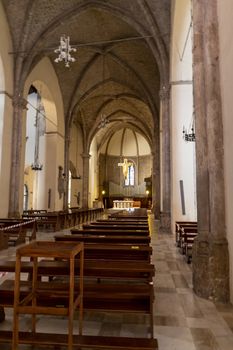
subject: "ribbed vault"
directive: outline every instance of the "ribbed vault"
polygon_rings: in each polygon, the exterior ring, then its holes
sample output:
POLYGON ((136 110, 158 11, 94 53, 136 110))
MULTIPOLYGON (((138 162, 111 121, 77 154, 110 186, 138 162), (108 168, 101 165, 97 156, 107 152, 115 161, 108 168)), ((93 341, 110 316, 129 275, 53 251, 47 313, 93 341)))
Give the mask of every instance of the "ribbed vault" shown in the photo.
POLYGON ((95 135, 100 139, 105 139, 117 129, 126 125, 144 135, 150 145, 153 141, 153 129, 158 128, 159 98, 159 89, 168 82, 169 64, 168 54, 170 35, 170 0, 155 0, 151 1, 141 0, 71 0, 67 1, 61 0, 2 0, 8 18, 14 47, 15 73, 15 92, 17 96, 22 93, 25 80, 30 72, 45 55, 50 59, 57 75, 63 98, 66 131, 67 135, 73 120, 80 125, 86 140, 85 145, 87 153, 92 140, 95 135), (66 68, 63 63, 56 64, 54 60, 56 56, 54 49, 58 46, 60 35, 65 34, 70 36, 72 45, 76 46, 77 50, 75 55, 76 61, 66 68), (98 126, 102 113, 109 120, 108 126, 103 130, 99 130, 98 126))

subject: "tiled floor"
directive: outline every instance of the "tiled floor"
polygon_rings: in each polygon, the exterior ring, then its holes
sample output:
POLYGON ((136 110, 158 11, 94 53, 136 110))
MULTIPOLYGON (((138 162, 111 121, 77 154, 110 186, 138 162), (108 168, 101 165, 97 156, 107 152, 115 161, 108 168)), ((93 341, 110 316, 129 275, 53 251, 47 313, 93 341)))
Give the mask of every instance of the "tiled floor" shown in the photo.
MULTIPOLYGON (((173 237, 166 234, 158 234, 156 227, 156 223, 151 222, 152 234, 153 255, 152 260, 156 268, 156 272, 154 281, 155 289, 154 318, 154 332, 159 344, 159 350, 233 350, 233 306, 229 305, 215 305, 211 302, 200 298, 195 295, 192 290, 192 277, 191 266, 186 264, 175 246, 173 237)), ((142 316, 115 314, 90 313, 85 313, 84 322, 84 334, 99 335, 129 336, 132 337, 148 337, 148 320, 146 316, 142 316)), ((66 318, 56 318, 47 316, 39 318, 37 325, 37 331, 65 333, 67 324, 66 318)), ((7 310, 7 317, 5 321, 0 324, 0 329, 10 329, 12 322, 12 310, 7 310)), ((14 259, 14 247, 6 251, 0 252, 0 259, 14 259)), ((23 317, 21 323, 21 329, 25 330, 29 329, 30 321, 28 317, 23 317)), ((52 234, 48 233, 41 233, 38 239, 52 239, 52 234)), ((7 350, 11 348, 9 344, 4 346, 1 343, 0 350, 7 350)), ((31 349, 27 346, 20 346, 20 349, 31 349)), ((40 349, 40 347, 34 347, 35 350, 40 349)), ((75 328, 78 329, 76 320, 75 328)), ((1 277, 2 280, 7 277, 1 277)))

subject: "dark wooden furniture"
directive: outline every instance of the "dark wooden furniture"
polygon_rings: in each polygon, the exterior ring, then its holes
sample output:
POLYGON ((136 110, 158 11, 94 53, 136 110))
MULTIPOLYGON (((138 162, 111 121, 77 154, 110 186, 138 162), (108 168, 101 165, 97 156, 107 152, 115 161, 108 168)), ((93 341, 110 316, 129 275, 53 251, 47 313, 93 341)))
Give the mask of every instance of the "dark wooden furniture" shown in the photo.
POLYGON ((105 260, 115 260, 130 261, 128 260, 141 261, 150 262, 152 253, 152 247, 146 244, 119 244, 103 243, 105 244, 97 243, 84 243, 85 253, 85 259, 90 259, 95 261, 100 259, 105 260))
POLYGON ((63 234, 55 235, 54 237, 57 242, 60 241, 79 242, 103 244, 107 243, 116 244, 129 244, 133 245, 142 244, 149 244, 150 242, 150 238, 147 234, 146 236, 140 235, 111 235, 99 234, 101 235, 95 234, 87 234, 83 233, 85 234, 67 234, 61 235, 63 234))
MULTIPOLYGON (((146 220, 134 220, 126 221, 122 220, 112 219, 108 218, 110 219, 98 219, 93 223, 99 225, 104 225, 102 224, 110 225, 116 225, 120 226, 124 225, 127 226, 134 225, 141 226, 145 226, 149 227, 148 221, 146 220)), ((92 224, 92 223, 93 222, 89 223, 92 224)))
MULTIPOLYGON (((123 350, 158 350, 158 344, 157 339, 141 338, 122 337, 106 336, 74 335, 73 338, 73 344, 76 348, 87 349, 100 349, 123 350)), ((58 346, 58 347, 67 345, 67 339, 66 335, 53 333, 55 334, 36 333, 35 335, 27 332, 19 332, 19 343, 22 344, 36 345, 38 344, 42 345, 46 347, 54 346, 58 346)), ((8 331, 0 331, 0 343, 11 343, 12 337, 12 332, 8 331)))
POLYGON ((149 230, 148 225, 130 224, 124 223, 124 225, 115 223, 102 223, 98 222, 96 223, 84 224, 82 225, 83 229, 94 229, 115 230, 122 230, 126 231, 127 230, 137 230, 135 231, 142 230, 147 231, 149 234, 149 230))
MULTIPOLYGON (((154 265, 148 262, 138 260, 136 261, 108 260, 92 260, 84 258, 84 277, 92 277, 96 279, 106 278, 113 279, 115 278, 123 280, 134 280, 138 279, 147 282, 152 282, 155 272, 154 265)), ((46 259, 38 262, 38 277, 45 276, 67 276, 69 273, 69 265, 67 261, 55 260, 50 260, 46 259)), ((15 261, 0 261, 0 272, 15 272, 15 261)), ((32 277, 33 261, 23 261, 21 264, 21 272, 28 273, 29 277, 32 277)), ((75 275, 78 275, 80 267, 80 260, 76 258, 74 267, 75 269, 75 275)))
POLYGON ((197 227, 197 222, 195 221, 176 221, 175 224, 175 235, 176 243, 179 248, 180 244, 180 235, 182 227, 195 227, 193 228, 197 227))
POLYGON ((13 329, 12 348, 17 349, 19 341, 19 314, 32 314, 32 333, 36 334, 36 314, 64 315, 68 316, 68 349, 73 350, 73 320, 74 310, 79 306, 79 331, 82 335, 83 300, 83 243, 75 244, 66 242, 62 243, 40 241, 36 241, 17 249, 16 254, 14 293, 14 312, 13 329), (38 259, 42 257, 64 259, 68 261, 69 267, 69 282, 67 286, 59 283, 43 282, 38 281, 38 259), (20 281, 22 258, 27 257, 33 260, 32 273, 32 280, 28 281, 25 289, 25 281, 20 281), (75 285, 75 259, 78 255, 80 260, 79 277, 79 285, 75 285), (62 304, 52 304, 55 299, 66 300, 66 305, 61 307, 62 304))
POLYGON ((78 229, 76 228, 70 230, 71 234, 94 235, 114 236, 141 236, 149 236, 149 230, 143 229, 125 229, 124 227, 120 227, 113 229, 106 227, 105 228, 99 227, 86 226, 82 229, 78 229))
POLYGON ((198 233, 198 231, 197 222, 193 221, 178 221, 176 222, 175 223, 176 243, 176 244, 179 248, 181 253, 184 254, 186 259, 187 263, 190 263, 192 259, 192 247, 194 240, 198 233))
POLYGON ((19 244, 25 243, 27 238, 29 241, 36 240, 37 226, 36 220, 27 220, 27 221, 20 219, 10 219, 6 218, 8 219, 0 219, 0 249, 7 249, 9 245, 10 246, 14 245, 15 246, 19 244))

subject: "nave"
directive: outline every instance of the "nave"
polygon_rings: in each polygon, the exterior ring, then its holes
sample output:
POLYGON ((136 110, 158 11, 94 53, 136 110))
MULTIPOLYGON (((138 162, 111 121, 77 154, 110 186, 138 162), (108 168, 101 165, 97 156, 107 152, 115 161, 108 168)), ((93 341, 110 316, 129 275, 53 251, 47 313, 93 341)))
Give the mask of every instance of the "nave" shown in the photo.
MULTIPOLYGON (((150 218, 150 226, 153 250, 152 262, 156 269, 154 281, 155 300, 154 305, 154 337, 158 339, 159 350, 231 350, 233 342, 233 307, 220 305, 215 305, 210 301, 205 300, 198 297, 192 292, 192 278, 191 265, 187 264, 175 245, 175 238, 171 235, 158 233, 157 224, 150 218)), ((132 337, 148 337, 148 321, 145 316, 125 315, 106 313, 90 312, 84 314, 84 324, 83 326, 84 334, 93 335, 109 336, 132 337)), ((38 332, 59 333, 63 333, 67 331, 67 319, 50 316, 42 316, 38 319, 37 326, 38 332)), ((12 321, 12 309, 6 309, 6 320, 0 324, 0 330, 11 329, 12 321)), ((9 248, 0 252, 0 260, 15 260, 15 248, 9 248)), ((20 329, 25 330, 30 330, 30 322, 27 315, 21 317, 20 329)), ((52 239, 57 232, 38 232, 38 240, 52 239)), ((10 344, 6 345, 1 344, 1 350, 7 350, 11 348, 10 344)), ((19 349, 26 350, 32 347, 26 346, 21 345, 19 349)), ((2 276, 0 280, 2 282, 10 276, 9 272, 7 276, 2 276)), ((78 333, 78 316, 74 323, 78 333)), ((42 349, 42 347, 35 346, 35 350, 42 349)))

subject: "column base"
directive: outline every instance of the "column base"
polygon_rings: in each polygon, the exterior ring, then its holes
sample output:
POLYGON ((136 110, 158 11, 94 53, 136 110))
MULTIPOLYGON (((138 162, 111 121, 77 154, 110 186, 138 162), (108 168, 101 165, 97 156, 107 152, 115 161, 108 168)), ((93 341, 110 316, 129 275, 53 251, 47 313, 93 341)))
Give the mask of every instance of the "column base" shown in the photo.
POLYGON ((160 226, 159 231, 162 232, 167 233, 171 233, 171 213, 169 212, 161 212, 160 215, 160 226))
POLYGON ((160 210, 159 206, 154 203, 153 202, 151 210, 154 215, 154 217, 156 220, 160 220, 160 210))
POLYGON ((228 303, 230 298, 229 287, 229 261, 228 244, 226 238, 217 239, 206 233, 201 233, 196 238, 193 245, 192 250, 193 281, 193 288, 195 293, 199 296, 217 302, 228 303))
POLYGON ((13 218, 17 219, 21 218, 21 216, 19 212, 9 212, 8 214, 8 218, 12 218, 13 220, 13 218))

